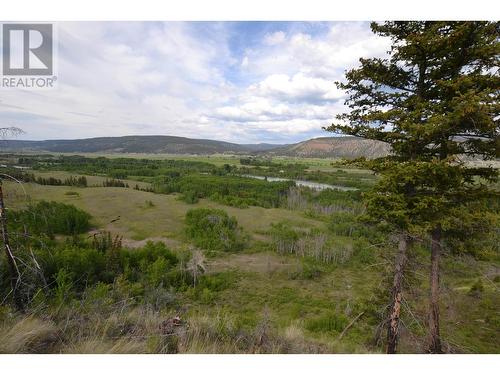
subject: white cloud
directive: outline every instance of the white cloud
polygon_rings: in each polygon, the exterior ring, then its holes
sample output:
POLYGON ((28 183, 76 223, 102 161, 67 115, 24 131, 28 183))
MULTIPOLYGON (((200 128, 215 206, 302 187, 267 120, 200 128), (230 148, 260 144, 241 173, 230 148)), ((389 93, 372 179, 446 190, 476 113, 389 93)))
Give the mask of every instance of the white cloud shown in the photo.
POLYGON ((366 24, 348 22, 346 23, 333 23, 327 34, 321 37, 314 37, 309 34, 301 32, 292 35, 282 43, 276 46, 271 45, 266 48, 254 49, 247 52, 250 60, 249 68, 255 73, 265 77, 272 74, 286 74, 291 75, 300 72, 330 80, 340 78, 345 70, 357 66, 360 57, 384 56, 389 47, 389 41, 385 38, 374 35, 366 24))
POLYGON ((269 101, 267 99, 255 97, 240 106, 226 106, 220 107, 215 110, 215 117, 220 119, 245 122, 250 121, 268 121, 274 118, 280 118, 291 115, 292 113, 289 107, 284 104, 280 104, 274 105, 269 101))
POLYGON ((265 35, 263 46, 246 51, 247 63, 245 67, 257 80, 241 90, 240 94, 231 100, 231 105, 218 108, 211 115, 218 119, 229 122, 239 121, 247 129, 258 129, 296 138, 300 134, 321 133, 321 128, 330 124, 337 114, 344 112, 343 100, 345 93, 338 89, 334 82, 343 80, 345 70, 358 66, 359 57, 384 56, 389 47, 388 40, 373 35, 366 23, 333 23, 325 35, 316 36, 303 32, 290 33, 287 37, 283 31, 265 35), (268 108, 280 108, 286 105, 287 111, 272 111, 268 108), (251 103, 261 103, 257 107, 251 103))
POLYGON ((274 74, 267 77, 262 81, 257 84, 250 86, 249 90, 263 96, 271 96, 281 100, 290 101, 309 101, 314 102, 328 100, 335 100, 344 96, 344 93, 337 89, 333 81, 326 80, 326 79, 307 76, 303 73, 298 73, 290 77, 285 74, 274 74))
POLYGON ((366 23, 333 23, 328 31, 316 34, 290 29, 256 36, 256 41, 246 44, 252 33, 242 35, 224 23, 119 23, 59 23, 58 89, 46 91, 23 91, 3 90, 0 105, 0 114, 9 124, 24 128, 27 139, 73 138, 135 134, 166 134, 244 142, 275 141, 290 142, 313 135, 321 135, 321 127, 329 124, 336 114, 345 110, 342 104, 343 93, 336 88, 334 81, 341 80, 345 69, 356 66, 359 57, 382 56, 388 47, 387 41, 372 35, 366 23))
POLYGON ((284 42, 286 38, 286 34, 282 31, 278 31, 270 34, 266 34, 264 38, 264 44, 273 46, 274 45, 278 45, 284 42))

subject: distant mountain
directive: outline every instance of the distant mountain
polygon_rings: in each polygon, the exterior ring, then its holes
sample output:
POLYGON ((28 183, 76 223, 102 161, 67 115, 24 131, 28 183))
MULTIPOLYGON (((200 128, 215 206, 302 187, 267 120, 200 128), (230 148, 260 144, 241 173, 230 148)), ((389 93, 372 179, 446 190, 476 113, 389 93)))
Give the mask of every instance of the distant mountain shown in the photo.
POLYGON ((250 149, 238 144, 220 141, 170 136, 124 136, 122 137, 105 137, 84 139, 66 140, 24 141, 12 140, 0 142, 0 149, 7 150, 25 150, 59 152, 74 152, 91 153, 95 152, 104 153, 160 153, 183 154, 204 154, 227 153, 242 153, 250 151, 250 149))
POLYGON ((306 157, 340 157, 351 158, 363 156, 371 158, 388 154, 388 147, 380 142, 351 137, 339 137, 317 138, 290 145, 281 145, 261 143, 257 144, 238 144, 221 141, 170 136, 124 136, 122 137, 105 137, 84 139, 32 141, 10 140, 0 141, 0 151, 45 151, 59 153, 151 153, 207 155, 220 153, 243 154, 276 155, 306 157))
POLYGON ((363 157, 372 158, 384 156, 388 154, 390 149, 388 145, 382 142, 354 137, 325 137, 312 139, 283 147, 274 149, 268 152, 271 154, 286 156, 309 157, 317 157, 352 158, 363 157))

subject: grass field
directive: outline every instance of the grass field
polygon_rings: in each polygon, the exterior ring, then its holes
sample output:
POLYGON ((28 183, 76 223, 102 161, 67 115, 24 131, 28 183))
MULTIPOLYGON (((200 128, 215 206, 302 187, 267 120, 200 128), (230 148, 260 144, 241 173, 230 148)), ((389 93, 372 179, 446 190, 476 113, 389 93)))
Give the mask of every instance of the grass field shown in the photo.
MULTIPOLYGON (((122 235, 127 239, 134 240, 140 240, 163 237, 170 238, 178 238, 182 233, 184 216, 188 210, 197 207, 207 207, 225 209, 230 216, 235 216, 245 231, 252 234, 257 234, 262 231, 268 229, 272 222, 287 221, 294 226, 308 228, 324 224, 321 222, 304 217, 301 213, 278 208, 272 209, 267 209, 260 207, 251 207, 243 209, 221 205, 208 200, 202 200, 195 204, 188 204, 180 201, 176 195, 163 195, 140 191, 129 188, 97 187, 80 188, 64 186, 47 186, 35 184, 25 184, 21 186, 12 182, 6 182, 6 197, 12 209, 18 209, 24 207, 31 200, 53 200, 72 204, 88 212, 93 216, 95 226, 122 235), (79 195, 67 195, 67 191, 74 191, 79 195), (145 203, 150 200, 154 206, 150 207, 145 203), (114 223, 109 223, 119 217, 120 219, 114 223)), ((54 176, 63 176, 64 172, 59 172, 54 176)), ((93 177, 97 182, 98 177, 93 177)))
MULTIPOLYGON (((29 203, 44 200, 73 204, 91 214, 93 229, 86 237, 97 231, 107 231, 123 237, 123 246, 135 249, 144 246, 148 240, 163 241, 176 252, 191 251, 192 246, 185 234, 185 216, 190 209, 203 207, 220 209, 235 217, 250 242, 243 252, 213 254, 207 258, 206 274, 227 284, 221 289, 190 288, 177 295, 177 303, 183 306, 182 314, 190 323, 194 337, 189 336, 180 347, 181 352, 236 352, 365 353, 384 352, 377 339, 385 335, 380 325, 387 299, 386 285, 394 254, 394 246, 390 244, 370 248, 369 262, 355 258, 343 264, 325 264, 289 254, 280 255, 269 247, 269 230, 273 224, 283 222, 299 230, 316 229, 328 234, 328 218, 324 216, 312 217, 303 210, 259 207, 239 208, 223 205, 205 198, 194 204, 184 203, 177 194, 158 194, 133 189, 136 183, 142 188, 149 187, 147 183, 125 180, 131 188, 100 187, 107 177, 87 176, 89 187, 52 186, 27 183, 22 185, 4 180, 5 201, 9 210, 24 209, 29 203), (269 347, 239 347, 238 340, 250 337, 268 337, 269 347), (341 331, 362 312, 362 317, 342 336, 341 331)), ((500 269, 496 261, 479 261, 467 256, 459 257, 444 254, 442 270, 441 327, 446 350, 452 352, 475 353, 500 353, 499 279, 500 269), (480 294, 470 293, 479 281, 482 285, 480 294)), ((145 330, 143 335, 155 337, 157 323, 176 312, 167 309, 155 313, 143 307, 118 310, 109 307, 110 315, 105 315, 100 307, 95 313, 95 327, 87 327, 90 333, 83 340, 79 320, 73 329, 79 337, 59 347, 59 352, 119 352, 158 352, 158 348, 147 339, 116 339, 106 333, 122 321, 145 330)), ((422 247, 414 255, 408 275, 410 286, 403 302, 403 322, 400 345, 401 352, 418 353, 425 350, 426 341, 427 297, 428 250, 422 247)), ((17 349, 17 340, 35 333, 60 332, 62 323, 55 318, 48 324, 36 317, 18 316, 10 324, 0 324, 0 333, 7 338, 0 351, 29 351, 33 349, 17 349), (13 323, 16 331, 10 328, 13 323)), ((181 157, 177 158, 222 164, 239 162, 239 157, 223 155, 206 157, 181 157)), ((34 171, 36 176, 64 179, 77 174, 57 171, 44 172, 34 171)), ((332 170, 331 161, 307 159, 310 169, 332 170)), ((354 238, 330 234, 334 240, 331 246, 353 245, 354 238)), ((76 316, 82 313, 67 305, 65 314, 76 316)), ((305 160, 288 158, 279 161, 293 163, 305 160)), ((362 173, 366 172, 348 168, 349 173, 362 173)), ((159 158, 172 156, 154 155, 159 158)))
MULTIPOLYGON (((283 256, 251 246, 244 253, 221 255, 209 260, 208 273, 222 274, 235 273, 238 281, 229 289, 203 297, 198 303, 190 302, 189 316, 222 316, 231 317, 233 323, 246 329, 254 329, 262 319, 266 319, 273 331, 286 336, 292 335, 294 340, 306 340, 312 352, 367 352, 371 350, 363 345, 372 332, 362 325, 352 332, 352 337, 341 343, 335 342, 336 331, 321 333, 308 332, 303 326, 317 315, 327 315, 332 308, 343 314, 349 303, 354 304, 356 299, 367 295, 374 284, 366 281, 380 279, 376 267, 362 274, 348 270, 328 266, 328 275, 314 280, 301 279, 300 275, 304 266, 301 260, 293 256, 283 256)), ((5 182, 6 200, 12 210, 25 207, 28 202, 43 199, 70 203, 91 213, 95 227, 125 236, 125 245, 144 244, 146 239, 163 240, 175 248, 185 247, 183 238, 184 218, 187 210, 196 207, 208 207, 224 209, 230 215, 235 216, 244 231, 257 241, 262 238, 262 234, 273 223, 284 221, 295 227, 303 228, 322 227, 326 223, 305 217, 301 212, 282 209, 266 209, 259 207, 242 209, 224 206, 205 200, 193 205, 182 202, 174 195, 162 195, 124 188, 98 187, 78 188, 62 186, 45 186, 34 184, 19 185, 12 182, 5 182), (67 191, 74 191, 79 195, 66 195, 67 191), (154 206, 146 205, 145 201, 151 201, 154 206), (117 222, 109 223, 118 218, 117 222)))
MULTIPOLYGON (((374 308, 383 309, 384 297, 377 296, 387 268, 391 264, 392 250, 376 254, 372 264, 362 264, 355 261, 342 265, 328 265, 312 264, 314 274, 305 272, 312 265, 293 255, 280 255, 258 245, 268 240, 264 233, 274 223, 284 221, 297 228, 325 228, 326 222, 307 217, 300 211, 254 207, 243 209, 220 205, 206 199, 194 204, 183 203, 176 195, 157 194, 126 188, 98 187, 83 188, 4 182, 5 200, 10 210, 24 208, 28 202, 43 199, 70 203, 91 213, 95 229, 105 230, 124 236, 124 246, 140 247, 148 240, 160 240, 179 250, 189 247, 184 234, 184 216, 189 209, 196 207, 221 208, 236 218, 243 229, 251 238, 251 245, 241 254, 221 254, 208 260, 207 273, 234 279, 230 287, 216 292, 205 290, 190 292, 181 297, 186 307, 185 316, 193 322, 221 319, 226 328, 257 331, 266 325, 267 332, 281 338, 291 347, 270 349, 280 351, 351 353, 379 352, 384 350, 374 340, 378 323, 369 312, 374 308), (362 311, 365 315, 339 340, 339 329, 332 328, 338 323, 344 326, 362 311)), ((446 344, 454 351, 470 353, 485 352, 498 352, 499 326, 500 321, 496 307, 500 304, 500 296, 495 276, 500 273, 496 263, 475 261, 471 258, 445 257, 443 261, 442 297, 442 329, 446 344), (484 287, 480 298, 470 294, 471 286, 483 279, 484 287)), ((425 347, 426 295, 416 289, 408 291, 408 300, 404 306, 405 324, 402 329, 401 352, 421 352, 425 347)), ((409 274, 415 285, 419 284, 426 288, 428 260, 426 251, 422 251, 409 274)), ((104 349, 102 341, 95 349, 81 346, 63 349, 72 352, 133 351, 149 351, 142 344, 134 341, 134 347, 126 349, 110 344, 110 348, 104 349)), ((203 340, 184 350, 188 352, 235 352, 238 348, 219 343, 217 347, 203 340)), ((64 172, 49 172, 54 177, 66 177, 64 172)), ((101 177, 89 177, 91 183, 101 183, 101 177)))

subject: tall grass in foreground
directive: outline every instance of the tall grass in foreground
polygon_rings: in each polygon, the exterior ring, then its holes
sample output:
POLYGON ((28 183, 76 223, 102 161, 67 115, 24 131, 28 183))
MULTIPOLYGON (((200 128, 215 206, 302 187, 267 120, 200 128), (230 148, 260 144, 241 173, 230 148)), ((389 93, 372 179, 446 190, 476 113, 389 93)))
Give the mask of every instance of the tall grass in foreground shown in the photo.
POLYGON ((156 311, 146 306, 129 306, 117 304, 109 311, 110 305, 88 306, 84 304, 47 313, 40 316, 33 314, 22 316, 4 310, 2 314, 7 314, 11 317, 0 324, 0 353, 163 353, 167 354, 180 353, 319 353, 332 351, 324 345, 304 338, 302 328, 295 324, 278 331, 265 319, 253 329, 244 329, 239 327, 234 317, 222 310, 214 314, 204 313, 188 314, 181 324, 170 330, 164 330, 164 324, 176 311, 156 311))

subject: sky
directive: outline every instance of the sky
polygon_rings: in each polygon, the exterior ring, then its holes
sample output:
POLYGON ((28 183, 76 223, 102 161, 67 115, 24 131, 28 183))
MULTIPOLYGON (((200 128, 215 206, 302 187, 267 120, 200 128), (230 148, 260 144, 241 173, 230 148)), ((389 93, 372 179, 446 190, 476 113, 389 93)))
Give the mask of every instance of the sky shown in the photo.
POLYGON ((360 22, 75 22, 56 24, 57 53, 56 57, 57 89, 25 89, 3 88, 0 92, 0 125, 21 127, 26 133, 18 139, 66 139, 131 135, 170 135, 221 140, 239 143, 292 143, 311 138, 332 135, 321 128, 330 125, 337 114, 348 111, 344 105, 345 93, 336 88, 335 81, 343 81, 345 71, 358 66, 360 57, 384 57, 390 45, 388 39, 373 35, 368 23, 360 22))

